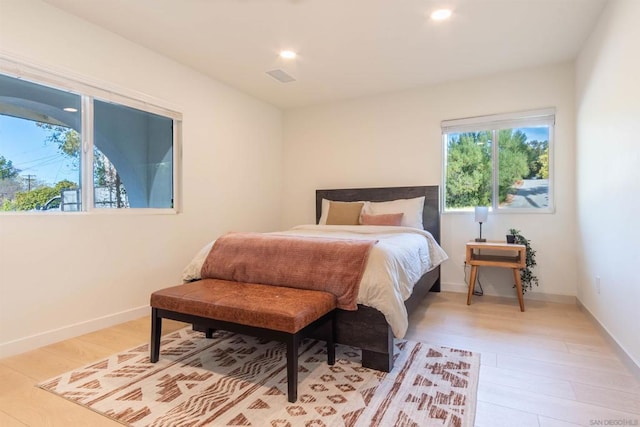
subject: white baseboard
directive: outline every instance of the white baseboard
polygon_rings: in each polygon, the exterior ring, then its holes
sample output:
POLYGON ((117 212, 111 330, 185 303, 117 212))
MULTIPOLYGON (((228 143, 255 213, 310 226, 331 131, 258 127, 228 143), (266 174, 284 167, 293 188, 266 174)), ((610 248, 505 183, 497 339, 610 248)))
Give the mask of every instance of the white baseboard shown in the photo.
POLYGON ((0 343, 0 358, 4 358, 28 351, 57 342, 105 328, 142 317, 150 314, 150 309, 148 305, 140 307, 70 325, 60 328, 36 334, 11 341, 0 343))
POLYGON ((636 361, 614 337, 609 331, 587 307, 577 298, 577 305, 598 328, 602 334, 612 346, 621 360, 638 380, 640 381, 640 361, 636 361))
POLYGON ((443 291, 461 293, 467 293, 469 287, 465 284, 461 284, 449 283, 442 282, 441 285, 441 290, 443 291))
MULTIPOLYGON (((530 291, 525 294, 525 301, 528 299, 532 300, 570 304, 577 304, 577 297, 570 295, 565 295, 541 293, 530 291)), ((450 292, 467 293, 469 287, 465 284, 451 283, 442 283, 441 290, 450 292)), ((495 296, 516 299, 518 299, 514 291, 507 295, 495 293, 490 291, 485 291, 483 295, 495 296)))

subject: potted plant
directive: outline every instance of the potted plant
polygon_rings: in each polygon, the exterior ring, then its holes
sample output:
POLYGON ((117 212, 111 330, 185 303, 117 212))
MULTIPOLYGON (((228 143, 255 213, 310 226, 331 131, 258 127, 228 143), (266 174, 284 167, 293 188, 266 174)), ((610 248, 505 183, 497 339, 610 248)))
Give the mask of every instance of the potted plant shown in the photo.
POLYGON ((534 284, 537 286, 539 285, 539 280, 536 275, 533 274, 532 268, 537 265, 535 257, 536 251, 532 248, 528 239, 521 235, 519 230, 513 228, 509 229, 509 235, 514 236, 514 243, 524 245, 526 248, 525 262, 526 266, 520 271, 521 277, 523 295, 528 289, 531 290, 534 284))

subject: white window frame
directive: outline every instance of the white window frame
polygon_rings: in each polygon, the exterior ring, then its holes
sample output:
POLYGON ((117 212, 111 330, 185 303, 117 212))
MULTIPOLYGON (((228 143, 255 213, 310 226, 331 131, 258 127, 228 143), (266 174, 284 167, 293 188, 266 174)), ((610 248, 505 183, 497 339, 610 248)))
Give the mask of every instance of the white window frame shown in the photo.
POLYGON ((470 212, 474 208, 446 208, 446 184, 448 152, 447 147, 447 135, 451 133, 459 133, 489 131, 493 131, 492 146, 492 197, 490 209, 495 213, 515 214, 548 213, 555 213, 554 149, 556 108, 548 108, 517 112, 472 117, 459 119, 445 120, 441 122, 443 153, 441 204, 443 213, 461 213, 470 212), (499 166, 498 162, 499 156, 499 141, 497 141, 497 131, 501 129, 509 129, 521 127, 534 127, 537 126, 549 126, 549 134, 548 148, 549 156, 549 184, 548 188, 549 202, 548 206, 544 208, 502 208, 498 206, 498 180, 499 166))
POLYGON ((73 215, 93 213, 121 215, 125 214, 176 214, 180 212, 182 199, 181 191, 182 133, 182 113, 167 103, 144 94, 73 73, 67 70, 60 70, 50 66, 34 63, 26 59, 3 54, 0 58, 0 73, 12 77, 29 81, 36 84, 74 93, 81 97, 82 113, 82 147, 80 159, 81 176, 80 181, 82 208, 80 212, 49 212, 45 214, 36 212, 3 212, 3 214, 56 215, 73 215), (172 148, 173 176, 172 186, 173 208, 131 208, 109 209, 94 207, 93 180, 93 99, 110 102, 173 119, 173 144, 172 148))

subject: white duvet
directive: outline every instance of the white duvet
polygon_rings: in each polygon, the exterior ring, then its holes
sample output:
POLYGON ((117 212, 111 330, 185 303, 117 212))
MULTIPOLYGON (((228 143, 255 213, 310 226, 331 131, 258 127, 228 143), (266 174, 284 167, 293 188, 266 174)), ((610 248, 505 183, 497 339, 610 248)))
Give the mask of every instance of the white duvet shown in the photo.
MULTIPOLYGON (((403 338, 408 328, 408 317, 404 302, 411 295, 414 285, 422 275, 436 267, 449 257, 437 243, 431 234, 426 231, 408 227, 384 226, 302 225, 286 231, 275 232, 269 234, 307 236, 318 236, 348 239, 379 240, 370 253, 360 285, 357 303, 375 308, 382 312, 397 338, 403 338)), ((214 242, 211 242, 200 250, 183 272, 183 278, 185 282, 199 279, 202 266, 214 242)))

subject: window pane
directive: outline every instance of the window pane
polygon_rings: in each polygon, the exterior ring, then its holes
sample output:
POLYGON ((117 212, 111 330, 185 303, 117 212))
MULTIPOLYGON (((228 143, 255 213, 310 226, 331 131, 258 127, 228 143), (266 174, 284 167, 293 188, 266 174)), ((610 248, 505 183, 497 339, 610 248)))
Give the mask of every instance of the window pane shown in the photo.
POLYGON ((80 148, 81 98, 75 94, 4 75, 0 75, 0 211, 66 211, 79 209, 79 200, 72 205, 65 203, 64 192, 77 192, 80 186, 80 148))
POLYGON ((100 208, 173 208, 173 123, 172 119, 121 105, 94 100, 94 206, 100 208))
POLYGON ((543 126, 539 127, 527 127, 499 130, 498 135, 499 160, 498 169, 498 203, 500 208, 527 208, 549 208, 549 126, 543 126))
POLYGON ((492 131, 482 132, 454 133, 446 134, 447 156, 445 209, 469 208, 476 206, 491 206, 492 178, 492 131))
POLYGON ((94 148, 94 206, 98 208, 126 208, 130 207, 128 201, 126 189, 115 167, 109 160, 99 149, 94 148))

